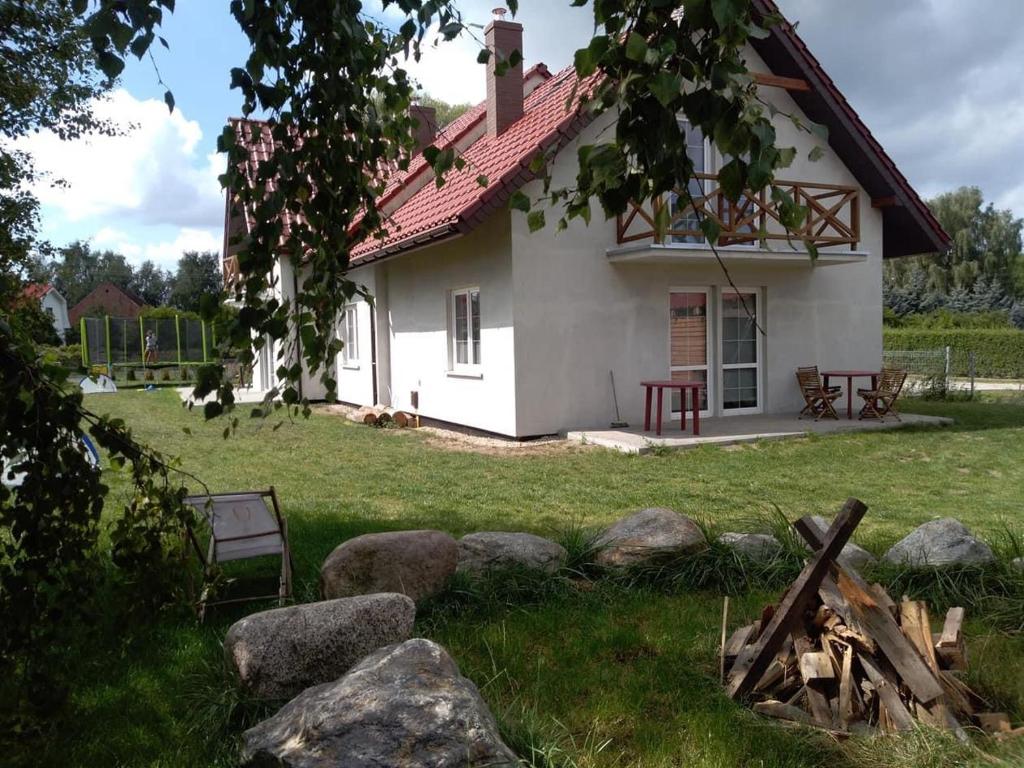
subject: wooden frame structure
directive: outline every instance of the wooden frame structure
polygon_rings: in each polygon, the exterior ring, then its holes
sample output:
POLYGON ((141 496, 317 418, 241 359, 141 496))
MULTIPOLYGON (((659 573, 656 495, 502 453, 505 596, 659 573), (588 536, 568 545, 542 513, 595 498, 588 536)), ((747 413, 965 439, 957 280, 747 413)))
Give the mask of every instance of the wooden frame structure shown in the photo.
POLYGON ((186 497, 183 501, 201 514, 209 526, 210 534, 205 556, 194 530, 189 526, 187 534, 202 565, 204 576, 204 587, 197 606, 200 621, 204 620, 206 609, 210 606, 276 598, 281 606, 292 596, 292 580, 293 568, 286 519, 282 516, 275 488, 271 486, 264 491, 205 494, 186 497), (222 600, 209 600, 210 580, 214 566, 224 562, 266 556, 280 556, 281 562, 278 591, 273 594, 250 595, 222 600), (272 504, 267 508, 267 498, 272 504))
MULTIPOLYGON (((769 189, 745 192, 736 203, 727 199, 719 185, 706 184, 710 189, 674 212, 669 212, 668 226, 663 238, 659 238, 655 222, 666 215, 660 210, 671 203, 663 195, 642 203, 631 202, 626 213, 617 217, 616 237, 619 245, 647 239, 659 244, 678 238, 705 238, 700 228, 676 227, 672 223, 694 215, 716 222, 721 231, 717 245, 755 244, 762 241, 782 241, 803 240, 819 247, 845 245, 855 249, 860 240, 859 193, 855 186, 796 181, 775 181, 773 187, 788 195, 797 204, 807 208, 808 214, 799 230, 788 230, 782 223, 780 208, 769 189)), ((693 178, 701 182, 717 182, 717 174, 695 173, 693 178)), ((677 200, 687 199, 684 192, 677 190, 677 200)))

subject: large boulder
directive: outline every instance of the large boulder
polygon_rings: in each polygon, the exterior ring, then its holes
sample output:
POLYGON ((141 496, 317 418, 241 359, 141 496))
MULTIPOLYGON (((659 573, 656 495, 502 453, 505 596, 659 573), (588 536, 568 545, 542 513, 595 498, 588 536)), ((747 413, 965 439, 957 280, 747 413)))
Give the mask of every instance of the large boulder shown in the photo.
POLYGON ((383 592, 395 592, 407 595, 418 602, 442 591, 455 571, 458 558, 458 545, 452 537, 442 532, 433 530, 417 530, 362 535, 349 540, 338 546, 323 563, 320 576, 320 590, 324 598, 335 598, 383 592))
MULTIPOLYGON (((839 563, 847 566, 857 571, 877 565, 878 561, 877 557, 862 547, 852 542, 848 542, 843 548, 838 558, 839 563)), ((832 525, 827 519, 819 515, 815 515, 811 518, 816 522, 819 529, 823 534, 832 525)))
POLYGON ((727 532, 718 536, 718 541, 743 556, 758 562, 769 561, 779 556, 783 550, 782 544, 772 535, 760 533, 747 533, 727 532))
POLYGON ((375 652, 337 681, 309 688, 286 705, 276 714, 243 734, 242 763, 247 766, 301 768, 382 768, 389 765, 405 768, 453 768, 517 766, 516 755, 502 742, 496 723, 474 684, 461 675, 455 662, 442 647, 426 639, 414 639, 375 652))
POLYGON ((884 559, 888 563, 921 566, 977 565, 992 562, 995 558, 989 546, 973 536, 967 528, 957 520, 952 518, 945 518, 924 523, 898 542, 885 554, 884 559))
POLYGON ((678 556, 699 552, 707 547, 707 541, 701 529, 689 518, 666 508, 647 508, 617 522, 604 531, 595 542, 598 552, 596 559, 598 564, 610 567, 623 567, 651 563, 678 556))
POLYGON ((235 672, 242 687, 256 697, 268 699, 288 698, 313 685, 335 680, 360 660, 375 650, 408 639, 411 635, 415 617, 415 603, 406 595, 386 593, 325 601, 269 610, 248 616, 234 623, 227 632, 224 647, 227 664, 235 672))
POLYGON ((528 533, 502 532, 479 532, 466 535, 458 541, 458 571, 477 577, 491 571, 509 569, 521 569, 555 573, 566 560, 567 552, 561 545, 548 539, 528 533))

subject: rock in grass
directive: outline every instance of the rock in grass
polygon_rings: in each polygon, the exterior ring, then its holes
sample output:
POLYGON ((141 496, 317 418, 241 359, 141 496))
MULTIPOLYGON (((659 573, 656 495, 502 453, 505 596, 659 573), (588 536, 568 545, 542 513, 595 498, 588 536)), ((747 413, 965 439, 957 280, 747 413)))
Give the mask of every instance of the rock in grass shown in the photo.
POLYGON ((653 563, 674 557, 699 552, 707 547, 707 542, 702 530, 689 518, 666 508, 647 508, 617 522, 604 531, 595 542, 598 552, 596 559, 598 564, 610 567, 622 567, 653 563))
POLYGON ((335 680, 368 654, 411 637, 416 606, 408 596, 392 593, 368 595, 279 608, 249 615, 229 627, 224 644, 227 664, 236 674, 241 686, 253 696, 268 699, 286 699, 313 685, 335 680))
POLYGON ((759 563, 772 560, 781 554, 783 550, 782 544, 773 536, 769 534, 728 532, 720 535, 718 541, 744 556, 759 563))
POLYGON ((946 518, 924 523, 892 547, 883 557, 887 563, 917 566, 977 565, 991 563, 995 558, 990 547, 972 535, 970 531, 956 519, 946 518))
POLYGON ((567 551, 556 542, 528 533, 506 532, 479 532, 463 536, 458 543, 458 572, 479 576, 491 571, 509 569, 521 569, 538 571, 550 574, 555 573, 567 559, 567 551))
MULTIPOLYGON (((877 565, 878 561, 877 557, 867 550, 852 542, 848 542, 843 548, 838 558, 839 563, 858 571, 877 565)), ((831 522, 818 514, 811 517, 822 532, 827 531, 830 526, 831 522)))
POLYGON ((380 650, 362 661, 341 679, 306 690, 282 708, 277 714, 243 733, 242 764, 249 766, 286 766, 290 768, 325 768, 332 765, 348 768, 380 768, 387 765, 408 768, 454 768, 518 766, 516 755, 502 742, 496 722, 473 683, 461 675, 455 662, 442 647, 426 639, 414 639, 380 650))
POLYGON ((1024 571, 1024 557, 1018 557, 1013 559, 1011 565, 1018 570, 1024 571))
POLYGON ((338 546, 323 563, 320 576, 320 588, 323 598, 334 598, 382 592, 395 592, 407 595, 417 602, 437 594, 443 590, 455 571, 458 558, 458 545, 450 535, 434 530, 417 530, 362 535, 349 540, 338 546))

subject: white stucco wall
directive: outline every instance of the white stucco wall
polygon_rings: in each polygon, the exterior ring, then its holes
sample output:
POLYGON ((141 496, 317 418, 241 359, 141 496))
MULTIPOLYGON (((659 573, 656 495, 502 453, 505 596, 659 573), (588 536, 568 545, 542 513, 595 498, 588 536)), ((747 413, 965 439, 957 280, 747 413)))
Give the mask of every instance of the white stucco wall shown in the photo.
POLYGON ((62 342, 65 340, 65 335, 70 326, 67 304, 63 296, 56 289, 52 289, 45 294, 40 303, 44 312, 48 312, 52 315, 55 330, 62 342))
MULTIPOLYGON (((729 282, 715 262, 684 260, 685 250, 650 263, 613 263, 606 251, 617 248, 614 221, 606 221, 596 206, 590 227, 577 220, 559 234, 552 226, 530 235, 523 214, 511 215, 517 398, 517 434, 524 436, 607 425, 615 417, 608 371, 614 371, 622 417, 634 425, 642 424, 643 396, 640 380, 669 377, 669 288, 711 286, 716 294, 729 282)), ((763 412, 795 412, 803 402, 793 380, 796 366, 817 364, 822 368, 877 368, 881 363, 882 339, 881 277, 882 221, 867 195, 860 189, 861 251, 868 255, 861 263, 813 266, 808 258, 795 264, 759 264, 749 257, 728 267, 737 287, 761 289, 763 300, 763 412)), ((784 179, 856 185, 856 180, 829 148, 816 163, 806 159, 816 140, 781 117, 776 120, 780 146, 797 146, 798 159, 778 176, 784 179)), ((575 173, 576 144, 594 141, 602 126, 593 125, 557 156, 553 169, 556 185, 571 183, 575 173)), ((797 108, 784 90, 764 88, 762 93, 787 112, 797 108)), ((717 317, 713 314, 713 351, 718 348, 717 317)), ((541 193, 536 182, 524 190, 533 198, 541 193)), ((781 242, 773 247, 779 252, 789 247, 781 242)), ((756 61, 753 68, 768 71, 756 61)))
POLYGON ((497 215, 470 235, 394 258, 377 266, 378 364, 382 372, 390 370, 390 387, 381 387, 381 397, 388 397, 393 407, 412 411, 411 392, 419 392, 419 413, 424 416, 506 435, 516 435, 515 370, 509 216, 497 215), (452 372, 449 334, 451 290, 475 286, 480 289, 482 363, 474 376, 452 372))
MULTIPOLYGON (((388 404, 378 395, 375 403, 373 381, 374 373, 371 325, 376 319, 374 309, 369 302, 358 296, 350 303, 356 307, 357 319, 358 360, 346 362, 343 355, 338 355, 336 363, 336 378, 338 385, 338 399, 343 402, 361 405, 388 404)), ((386 308, 385 285, 382 280, 379 290, 377 278, 379 268, 373 264, 365 267, 354 269, 349 274, 349 278, 365 288, 374 298, 374 304, 378 309, 383 302, 386 308)))

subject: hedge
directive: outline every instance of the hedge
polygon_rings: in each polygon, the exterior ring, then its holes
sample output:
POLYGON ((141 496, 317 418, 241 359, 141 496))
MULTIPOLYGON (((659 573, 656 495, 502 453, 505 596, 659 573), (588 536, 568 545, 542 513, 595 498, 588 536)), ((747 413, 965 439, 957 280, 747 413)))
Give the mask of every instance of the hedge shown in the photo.
POLYGON ((885 351, 920 350, 937 350, 951 346, 951 373, 955 376, 967 376, 970 372, 970 352, 974 353, 974 373, 979 378, 1024 378, 1024 331, 1009 328, 1003 329, 948 329, 886 328, 883 335, 885 351))

